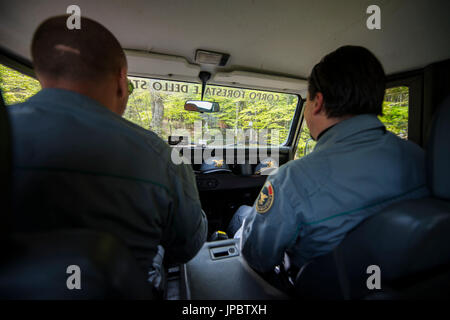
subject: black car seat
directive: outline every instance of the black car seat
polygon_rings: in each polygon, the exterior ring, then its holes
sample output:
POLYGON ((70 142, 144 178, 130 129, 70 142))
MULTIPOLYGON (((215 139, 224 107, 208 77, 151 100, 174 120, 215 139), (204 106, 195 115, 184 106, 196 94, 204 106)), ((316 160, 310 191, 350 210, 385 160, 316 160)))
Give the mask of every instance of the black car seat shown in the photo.
POLYGON ((297 276, 295 284, 296 294, 299 298, 312 299, 450 299, 450 95, 442 104, 435 115, 429 142, 426 152, 427 162, 428 184, 432 194, 428 198, 398 202, 363 222, 347 235, 344 241, 330 253, 316 258, 303 266, 297 276), (367 280, 374 272, 366 270, 371 264, 379 267, 381 289, 368 289, 367 280))
POLYGON ((56 230, 44 233, 11 233, 9 221, 12 214, 10 204, 12 156, 10 130, 7 112, 0 92, 0 145, 1 223, 0 288, 0 299, 153 299, 152 291, 144 271, 139 268, 137 262, 128 249, 119 240, 108 234, 90 230, 56 230), (79 275, 79 289, 73 288, 75 272, 79 275), (71 266, 75 266, 79 271, 73 270, 71 266))

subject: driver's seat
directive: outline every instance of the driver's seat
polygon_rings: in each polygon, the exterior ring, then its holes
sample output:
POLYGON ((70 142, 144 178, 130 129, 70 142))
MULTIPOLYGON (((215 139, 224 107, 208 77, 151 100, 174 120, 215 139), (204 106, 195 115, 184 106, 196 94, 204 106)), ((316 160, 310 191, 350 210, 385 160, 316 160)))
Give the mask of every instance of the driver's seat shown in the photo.
POLYGON ((91 230, 58 230, 41 233, 16 234, 11 232, 9 223, 12 213, 10 208, 11 176, 11 142, 8 117, 0 91, 0 201, 1 208, 0 239, 0 299, 153 299, 152 291, 145 274, 139 267, 135 259, 125 245, 111 235, 91 230))
POLYGON ((351 232, 338 247, 328 254, 318 257, 301 268, 295 283, 296 293, 299 298, 316 299, 450 299, 450 95, 442 104, 435 116, 427 152, 428 183, 432 196, 424 199, 410 200, 394 204, 363 222, 351 232), (379 267, 381 289, 373 288, 369 290, 368 282, 374 283, 370 277, 378 271, 368 270, 369 266, 379 267))

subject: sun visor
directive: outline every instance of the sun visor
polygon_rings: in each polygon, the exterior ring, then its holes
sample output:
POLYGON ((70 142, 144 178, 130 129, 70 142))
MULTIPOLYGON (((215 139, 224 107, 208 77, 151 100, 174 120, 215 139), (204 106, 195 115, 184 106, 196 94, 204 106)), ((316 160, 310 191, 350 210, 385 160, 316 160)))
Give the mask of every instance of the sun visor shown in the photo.
POLYGON ((230 72, 220 72, 216 73, 210 82, 219 85, 239 86, 265 90, 271 90, 291 93, 304 94, 307 89, 307 81, 305 80, 285 77, 268 75, 243 71, 234 71, 230 72))
POLYGON ((125 50, 128 63, 128 72, 130 75, 166 79, 170 80, 171 79, 183 81, 191 81, 198 82, 198 75, 200 71, 200 67, 194 64, 190 64, 186 59, 182 57, 160 54, 129 50, 125 50))
MULTIPOLYGON (((128 62, 128 71, 129 75, 172 80, 199 82, 199 74, 202 69, 199 65, 189 63, 184 57, 153 53, 135 50, 125 50, 128 62)), ((208 82, 209 84, 248 88, 265 90, 299 94, 303 96, 307 89, 307 80, 293 78, 243 71, 219 72, 214 74, 214 70, 211 70, 213 74, 212 79, 208 82)))

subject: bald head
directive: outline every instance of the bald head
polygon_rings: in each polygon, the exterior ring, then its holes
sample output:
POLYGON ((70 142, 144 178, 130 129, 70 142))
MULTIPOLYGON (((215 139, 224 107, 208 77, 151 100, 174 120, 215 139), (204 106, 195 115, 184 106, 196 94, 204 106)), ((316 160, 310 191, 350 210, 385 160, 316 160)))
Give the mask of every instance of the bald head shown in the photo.
POLYGON ((98 101, 113 111, 122 114, 125 108, 127 97, 127 81, 126 77, 127 65, 125 54, 120 44, 111 32, 99 23, 89 18, 81 17, 81 29, 69 30, 66 25, 68 15, 51 17, 44 21, 37 29, 33 37, 31 50, 34 68, 39 80, 44 88, 49 87, 72 90, 88 96, 98 101), (122 101, 111 101, 117 98, 122 101), (118 97, 110 96, 117 93, 118 97), (123 94, 126 94, 126 99, 124 100, 123 94))
POLYGON ((69 30, 66 25, 68 16, 61 16, 53 17, 46 20, 39 26, 34 35, 31 49, 34 66, 36 72, 49 77, 58 78, 62 77, 76 81, 89 79, 98 80, 110 74, 119 72, 121 67, 126 66, 126 59, 123 51, 119 43, 112 33, 100 24, 88 18, 81 17, 81 29, 69 30))

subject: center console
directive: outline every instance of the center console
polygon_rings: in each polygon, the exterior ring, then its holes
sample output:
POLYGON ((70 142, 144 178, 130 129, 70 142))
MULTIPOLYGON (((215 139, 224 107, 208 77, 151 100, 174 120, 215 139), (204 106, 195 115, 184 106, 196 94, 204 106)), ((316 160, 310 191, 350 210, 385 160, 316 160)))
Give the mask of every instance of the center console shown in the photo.
POLYGON ((180 273, 180 298, 191 300, 267 300, 288 299, 287 295, 274 287, 267 282, 248 265, 240 252, 239 239, 228 239, 219 241, 205 243, 203 247, 195 257, 187 263, 181 266, 180 273))

